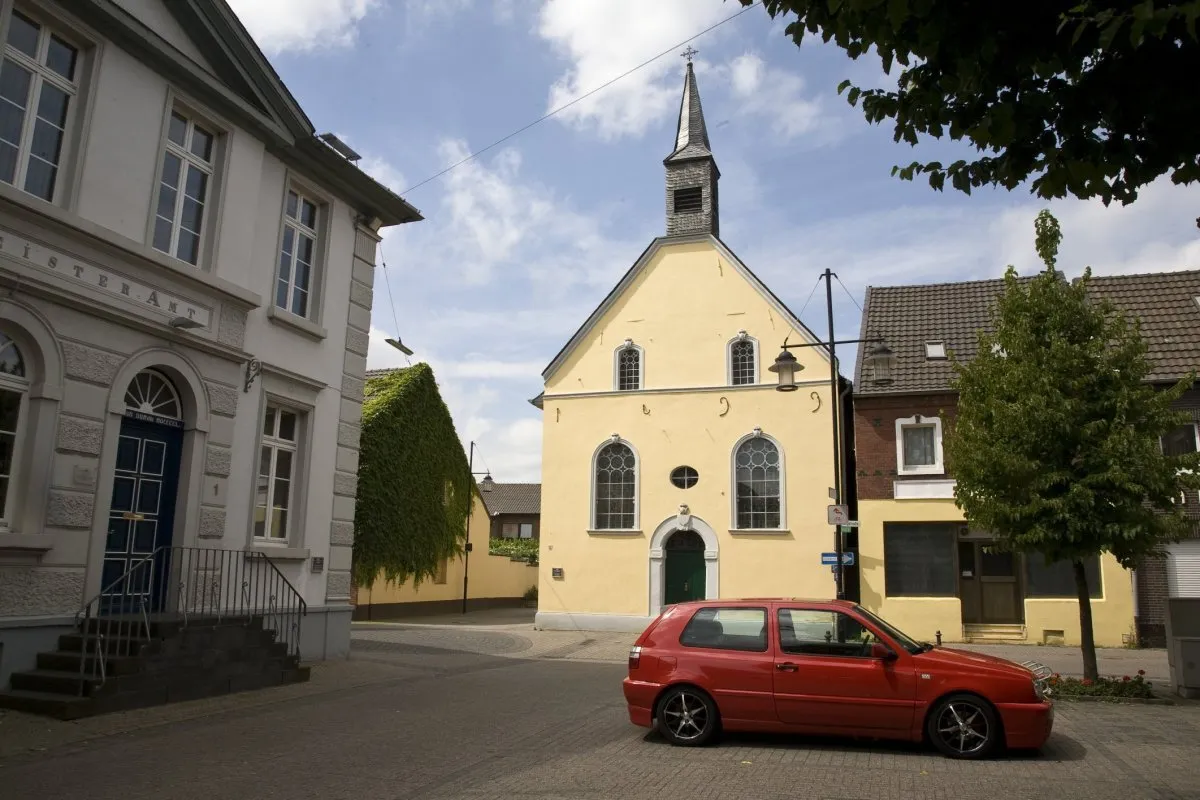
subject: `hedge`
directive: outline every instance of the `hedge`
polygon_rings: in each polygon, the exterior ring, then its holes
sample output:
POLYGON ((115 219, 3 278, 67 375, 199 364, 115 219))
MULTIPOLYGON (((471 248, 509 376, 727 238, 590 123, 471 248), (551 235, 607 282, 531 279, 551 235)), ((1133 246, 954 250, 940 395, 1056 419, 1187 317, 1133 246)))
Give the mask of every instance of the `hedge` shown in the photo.
POLYGON ((489 551, 490 555, 507 556, 512 558, 526 561, 530 563, 537 563, 539 556, 539 541, 535 539, 503 538, 492 538, 489 542, 489 551))
POLYGON ((462 554, 473 488, 469 465, 449 412, 438 391, 432 368, 423 363, 367 379, 363 409, 353 554, 353 579, 358 586, 370 586, 381 574, 385 580, 401 584, 411 579, 415 586, 435 576, 442 559, 453 559, 462 554))

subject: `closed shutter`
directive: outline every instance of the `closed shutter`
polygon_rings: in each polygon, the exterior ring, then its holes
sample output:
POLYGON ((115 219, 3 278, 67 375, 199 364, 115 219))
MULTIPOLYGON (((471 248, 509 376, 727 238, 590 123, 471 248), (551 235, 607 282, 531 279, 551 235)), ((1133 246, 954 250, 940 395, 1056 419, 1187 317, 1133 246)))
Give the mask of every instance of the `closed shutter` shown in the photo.
POLYGON ((1200 540, 1186 540, 1168 546, 1167 572, 1168 596, 1176 598, 1200 598, 1200 540))

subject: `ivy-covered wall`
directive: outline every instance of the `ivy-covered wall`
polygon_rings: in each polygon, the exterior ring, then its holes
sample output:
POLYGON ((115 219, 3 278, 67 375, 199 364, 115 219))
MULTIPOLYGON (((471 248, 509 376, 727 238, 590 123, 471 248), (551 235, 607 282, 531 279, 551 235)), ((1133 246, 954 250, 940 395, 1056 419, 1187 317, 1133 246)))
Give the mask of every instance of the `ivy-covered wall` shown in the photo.
POLYGON ((353 557, 353 579, 358 586, 370 586, 378 576, 389 582, 403 583, 411 580, 414 586, 435 576, 443 559, 453 559, 462 552, 473 495, 469 465, 449 412, 439 393, 431 367, 424 363, 368 378, 365 386, 353 557))

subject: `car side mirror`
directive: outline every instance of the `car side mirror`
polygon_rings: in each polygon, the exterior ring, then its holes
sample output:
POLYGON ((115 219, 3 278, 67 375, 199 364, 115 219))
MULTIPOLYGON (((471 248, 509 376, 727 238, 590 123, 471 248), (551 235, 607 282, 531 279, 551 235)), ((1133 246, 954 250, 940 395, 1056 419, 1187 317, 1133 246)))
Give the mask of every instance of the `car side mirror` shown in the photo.
POLYGON ((897 659, 897 655, 889 648, 885 645, 880 643, 873 643, 871 646, 871 657, 889 662, 897 659))

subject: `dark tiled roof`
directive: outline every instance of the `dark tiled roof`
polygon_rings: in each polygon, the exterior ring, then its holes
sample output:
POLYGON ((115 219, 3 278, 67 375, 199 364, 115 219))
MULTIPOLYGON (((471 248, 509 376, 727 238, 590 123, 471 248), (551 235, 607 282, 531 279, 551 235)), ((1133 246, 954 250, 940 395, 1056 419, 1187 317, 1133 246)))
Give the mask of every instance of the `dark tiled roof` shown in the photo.
POLYGON ((495 483, 490 491, 481 489, 480 494, 490 515, 503 514, 540 514, 541 485, 537 483, 495 483))
MULTIPOLYGON (((883 338, 897 357, 891 385, 875 386, 864 360, 872 345, 859 344, 855 394, 862 395, 949 391, 954 373, 950 360, 927 360, 924 344, 939 341, 960 360, 970 360, 977 351, 978 333, 992 330, 990 310, 1004 290, 1003 279, 966 282, 892 287, 867 287, 860 338, 883 338)), ((1094 295, 1107 297, 1117 309, 1139 319, 1153 368, 1150 381, 1175 381, 1200 364, 1200 271, 1093 277, 1090 288, 1094 295)))
POLYGON ((1094 295, 1105 297, 1118 309, 1139 319, 1141 333, 1147 344, 1148 357, 1153 366, 1150 381, 1176 381, 1193 369, 1200 368, 1200 278, 1200 270, 1176 272, 1100 277, 1092 277, 1090 290, 1094 295))

